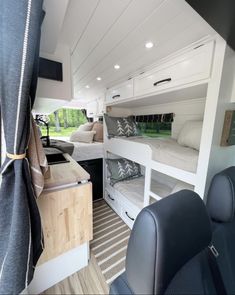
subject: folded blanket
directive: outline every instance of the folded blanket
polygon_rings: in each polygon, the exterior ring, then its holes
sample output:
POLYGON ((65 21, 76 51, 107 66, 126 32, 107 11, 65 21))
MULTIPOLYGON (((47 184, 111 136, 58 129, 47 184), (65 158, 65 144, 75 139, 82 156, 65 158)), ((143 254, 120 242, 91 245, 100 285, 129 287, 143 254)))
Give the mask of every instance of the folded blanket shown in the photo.
POLYGON ((29 163, 31 174, 32 179, 32 183, 36 197, 38 197, 41 193, 44 187, 44 176, 48 169, 48 165, 44 150, 42 144, 39 134, 37 126, 32 116, 31 122, 31 126, 29 143, 27 152, 27 156, 29 163))
POLYGON ((60 140, 54 139, 50 139, 50 147, 56 148, 63 152, 64 153, 69 153, 67 154, 72 155, 74 150, 74 145, 70 142, 68 142, 60 140))

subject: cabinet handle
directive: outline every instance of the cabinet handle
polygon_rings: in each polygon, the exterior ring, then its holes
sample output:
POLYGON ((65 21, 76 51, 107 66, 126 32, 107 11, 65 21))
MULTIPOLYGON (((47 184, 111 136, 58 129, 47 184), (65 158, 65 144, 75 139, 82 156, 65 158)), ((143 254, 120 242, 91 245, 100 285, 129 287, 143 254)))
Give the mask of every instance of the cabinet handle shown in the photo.
POLYGON ((127 211, 125 211, 125 213, 129 219, 131 219, 132 221, 136 220, 134 218, 130 217, 127 211))
POLYGON ((195 47, 194 46, 194 50, 199 48, 205 45, 203 44, 201 44, 199 45, 195 47))
POLYGON ((111 97, 113 98, 112 99, 120 98, 120 95, 115 95, 111 97))
POLYGON ((115 201, 114 197, 113 199, 108 193, 109 200, 110 199, 113 201, 115 201))
POLYGON ((168 78, 166 79, 160 80, 154 83, 153 86, 156 86, 164 82, 169 82, 173 79, 169 78, 168 78))

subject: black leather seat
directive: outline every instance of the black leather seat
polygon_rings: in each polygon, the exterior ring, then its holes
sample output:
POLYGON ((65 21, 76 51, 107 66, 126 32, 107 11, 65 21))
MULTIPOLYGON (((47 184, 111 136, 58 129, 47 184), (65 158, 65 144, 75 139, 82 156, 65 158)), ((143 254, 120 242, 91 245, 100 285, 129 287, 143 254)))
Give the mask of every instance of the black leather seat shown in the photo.
POLYGON ((134 225, 130 238, 127 253, 125 273, 118 277, 111 285, 110 290, 110 294, 216 294, 207 260, 207 247, 211 241, 211 223, 205 205, 198 195, 191 191, 184 190, 161 200, 143 209, 138 216, 134 225))
POLYGON ((219 255, 216 260, 222 277, 227 294, 235 294, 235 167, 231 167, 214 176, 209 189, 207 201, 207 208, 212 220, 212 230, 213 228, 212 242, 218 252, 219 255))

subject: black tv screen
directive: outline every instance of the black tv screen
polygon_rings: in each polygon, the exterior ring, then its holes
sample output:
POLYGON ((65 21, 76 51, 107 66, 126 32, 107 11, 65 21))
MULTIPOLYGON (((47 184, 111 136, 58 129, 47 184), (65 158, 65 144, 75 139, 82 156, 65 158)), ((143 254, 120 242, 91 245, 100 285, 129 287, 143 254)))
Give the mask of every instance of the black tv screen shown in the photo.
POLYGON ((39 77, 43 78, 48 79, 59 81, 63 81, 63 76, 62 63, 50 60, 43 58, 40 57, 39 60, 39 77))

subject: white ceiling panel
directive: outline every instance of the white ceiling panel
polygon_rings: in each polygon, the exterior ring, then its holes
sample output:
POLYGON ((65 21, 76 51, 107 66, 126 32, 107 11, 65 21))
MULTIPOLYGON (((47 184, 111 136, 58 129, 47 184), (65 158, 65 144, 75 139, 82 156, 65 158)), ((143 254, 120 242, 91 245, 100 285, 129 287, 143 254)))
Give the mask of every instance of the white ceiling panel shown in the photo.
POLYGON ((42 30, 41 37, 40 50, 43 52, 50 53, 54 53, 55 50, 59 39, 61 30, 69 1, 70 0, 57 1, 59 0, 44 0, 44 2, 43 7, 46 13, 42 24, 42 30))
MULTIPOLYGON (((121 64, 120 59, 124 57, 129 53, 133 52, 140 43, 142 42, 141 46, 145 49, 144 46, 145 41, 150 40, 152 30, 153 31, 159 32, 165 24, 175 16, 180 13, 180 7, 174 4, 170 4, 168 0, 161 5, 158 5, 155 9, 150 12, 148 16, 144 18, 144 20, 135 27, 135 29, 125 36, 117 46, 110 52, 100 61, 97 60, 97 64, 92 69, 93 72, 98 67, 102 73, 106 68, 113 67, 113 64, 120 63, 121 67, 125 67, 125 63, 121 64)), ((85 77, 86 73, 83 72, 83 69, 79 69, 78 73, 74 76, 74 83, 75 83, 85 77)), ((138 1, 134 0, 136 4, 138 1)), ((176 2, 179 0, 175 0, 176 2)))
POLYGON ((86 29, 96 10, 98 3, 99 5, 99 0, 70 0, 69 3, 64 22, 60 37, 60 42, 68 44, 71 50, 72 53, 78 41, 79 41, 86 29))
MULTIPOLYGON (((164 1, 162 0, 148 0, 148 5, 143 1, 132 1, 130 4, 117 21, 107 33, 103 39, 93 51, 84 61, 79 67, 75 77, 79 79, 80 78, 92 71, 94 67, 102 63, 105 57, 121 44, 124 40, 128 38, 129 34, 147 18, 152 12, 154 10, 164 1)), ((115 62, 112 60, 113 64, 115 62)))
POLYGON ((72 53, 72 66, 75 72, 86 57, 90 55, 94 51, 98 44, 102 41, 104 37, 126 8, 131 1, 132 0, 124 0, 120 1, 114 0, 100 0, 97 7, 95 12, 86 29, 84 33, 79 40, 74 51, 72 53))
POLYGON ((40 97, 36 97, 36 99, 32 110, 33 114, 41 114, 48 115, 61 108, 67 103, 67 101, 59 99, 44 98, 40 97))
MULTIPOLYGON (((141 73, 147 65, 145 64, 150 65, 158 60, 165 57, 166 53, 170 54, 175 52, 188 45, 198 40, 202 37, 198 29, 200 28, 200 24, 194 23, 189 27, 183 31, 179 34, 177 34, 171 39, 166 42, 165 46, 163 46, 159 49, 155 49, 151 51, 151 53, 146 56, 145 53, 141 54, 141 50, 137 50, 137 54, 133 54, 127 62, 126 60, 126 66, 121 75, 116 77, 116 81, 117 80, 121 79, 122 75, 126 77, 132 75, 129 75, 137 70, 138 68, 141 73), (190 33, 187 39, 185 37, 186 33, 190 33), (171 48, 171 51, 168 49, 171 48), (190 34, 193 33, 193 35, 190 34)), ((112 86, 115 80, 112 79, 111 70, 105 72, 105 81, 108 86, 112 86)))
MULTIPOLYGON (((176 50, 174 45, 177 40, 175 37, 183 32, 195 22, 195 18, 192 18, 188 11, 184 11, 180 5, 177 6, 177 2, 182 3, 176 0, 174 3, 175 7, 169 1, 160 6, 142 25, 137 27, 135 31, 133 32, 108 55, 102 60, 102 64, 96 65, 89 74, 79 78, 79 74, 74 75, 74 86, 82 88, 86 83, 90 85, 97 75, 101 76, 105 79, 107 77, 114 81, 118 79, 125 73, 130 73, 151 63, 155 62, 159 58, 158 53, 161 47, 167 42, 168 46, 165 50, 165 56, 168 55, 176 50), (146 50, 144 44, 146 40, 152 40, 156 46, 150 50, 146 50), (121 71, 113 71, 113 61, 121 65, 121 71), (174 41, 170 42, 169 41, 174 39, 174 41)), ((185 37, 186 42, 191 35, 190 30, 185 37)), ((82 74, 82 69, 80 69, 78 73, 82 74)))
MULTIPOLYGON (((201 39, 204 37, 201 33, 202 31, 202 24, 199 22, 191 24, 193 25, 187 27, 178 34, 163 44, 165 45, 160 48, 155 48, 146 56, 145 52, 141 55, 137 56, 135 60, 133 59, 130 63, 126 64, 125 68, 119 74, 115 75, 113 73, 113 69, 109 69, 103 73, 103 77, 107 86, 114 84, 114 82, 120 79, 124 76, 125 77, 131 76, 130 73, 134 73, 138 68, 140 73, 146 66, 156 62, 156 61, 166 57, 166 52, 172 53, 176 52, 184 47, 201 39), (169 48, 171 48, 171 52, 169 52, 169 48), (185 36, 186 35, 189 37, 185 38, 185 36), (114 80, 114 75, 116 79, 114 80)), ((75 91, 80 92, 80 96, 85 95, 88 99, 89 97, 94 97, 96 92, 102 88, 102 85, 99 85, 94 79, 89 82, 91 89, 82 89, 82 91, 80 87, 75 87, 75 91)), ((141 46, 141 50, 138 50, 140 53, 143 49, 141 46)))
MULTIPOLYGON (((169 44, 164 49, 164 57, 172 53, 176 50, 175 45, 175 40, 177 40, 177 36, 182 32, 188 27, 195 23, 188 15, 184 13, 180 13, 163 27, 155 33, 155 37, 151 39, 157 45, 151 50, 147 51, 143 45, 143 40, 138 44, 136 44, 135 48, 132 48, 130 53, 120 60, 125 66, 129 68, 129 72, 131 72, 136 68, 142 70, 145 66, 155 62, 160 58, 160 52, 161 46, 167 42, 169 44), (172 35, 171 39, 168 37, 171 33, 172 35)), ((154 29, 150 29, 150 34, 153 34, 154 29)), ((178 49, 182 48, 181 45, 178 49)), ((184 39, 187 39, 186 35, 184 39)))
POLYGON ((60 41, 69 45, 71 54, 71 60, 73 72, 73 78, 75 98, 87 100, 92 99, 106 88, 112 85, 117 81, 126 78, 163 58, 204 37, 215 33, 211 27, 183 0, 70 0, 69 3, 60 37, 60 41), (151 50, 147 50, 144 45, 146 41, 151 41, 155 44, 151 50), (117 62, 122 67, 116 71, 113 67, 117 62), (96 80, 98 76, 102 78, 101 82, 96 80), (91 87, 88 89, 84 88, 87 84, 91 87))

